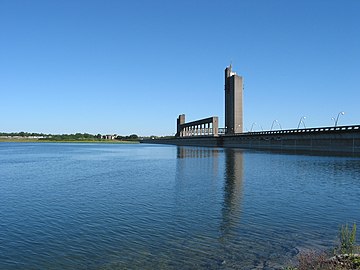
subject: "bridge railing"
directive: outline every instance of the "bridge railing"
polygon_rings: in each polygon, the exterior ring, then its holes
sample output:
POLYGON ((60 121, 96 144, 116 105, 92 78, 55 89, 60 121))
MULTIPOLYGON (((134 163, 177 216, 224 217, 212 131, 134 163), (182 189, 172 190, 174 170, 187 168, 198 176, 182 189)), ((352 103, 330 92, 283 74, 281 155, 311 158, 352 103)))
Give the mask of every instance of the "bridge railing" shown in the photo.
MULTIPOLYGON (((347 126, 327 127, 307 128, 299 129, 277 130, 269 131, 249 132, 233 134, 236 135, 266 135, 287 134, 298 134, 315 133, 336 132, 342 132, 346 131, 355 132, 360 132, 360 125, 350 125, 352 126, 347 126)), ((225 133, 220 133, 223 134, 225 133)))

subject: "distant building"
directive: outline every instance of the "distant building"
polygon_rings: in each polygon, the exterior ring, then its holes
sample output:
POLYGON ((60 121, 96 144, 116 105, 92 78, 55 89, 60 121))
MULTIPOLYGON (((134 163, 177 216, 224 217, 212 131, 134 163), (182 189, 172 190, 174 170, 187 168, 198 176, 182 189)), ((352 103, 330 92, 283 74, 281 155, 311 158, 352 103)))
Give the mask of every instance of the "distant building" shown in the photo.
POLYGON ((115 134, 113 135, 103 135, 102 138, 106 140, 113 140, 118 136, 115 134))
POLYGON ((225 122, 226 134, 243 133, 243 81, 242 77, 237 75, 236 73, 232 71, 232 67, 231 65, 225 69, 225 122))

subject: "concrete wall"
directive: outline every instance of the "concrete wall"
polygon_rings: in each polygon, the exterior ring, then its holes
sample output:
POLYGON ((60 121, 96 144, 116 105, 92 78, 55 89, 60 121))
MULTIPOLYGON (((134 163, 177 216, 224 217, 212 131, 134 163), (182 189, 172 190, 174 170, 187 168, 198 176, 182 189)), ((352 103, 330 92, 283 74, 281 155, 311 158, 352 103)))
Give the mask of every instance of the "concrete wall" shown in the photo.
POLYGON ((229 136, 223 138, 222 145, 224 147, 239 147, 248 149, 269 150, 289 151, 303 153, 321 153, 355 155, 360 155, 360 133, 334 133, 320 134, 316 134, 303 134, 295 135, 291 134, 274 136, 229 136))
POLYGON ((215 147, 219 147, 217 137, 209 136, 195 136, 193 137, 184 137, 169 139, 152 139, 140 141, 141 143, 162 144, 166 144, 184 146, 194 146, 215 147))
POLYGON ((148 143, 169 144, 186 146, 218 147, 251 149, 258 150, 272 150, 298 153, 338 155, 356 156, 360 156, 360 130, 340 131, 318 132, 309 133, 307 132, 296 134, 254 134, 232 135, 228 135, 217 137, 201 137, 181 138, 158 140, 144 140, 143 143, 148 143))
POLYGON ((234 128, 234 132, 237 133, 242 133, 243 131, 243 81, 242 77, 235 75, 234 77, 233 75, 234 81, 234 128))

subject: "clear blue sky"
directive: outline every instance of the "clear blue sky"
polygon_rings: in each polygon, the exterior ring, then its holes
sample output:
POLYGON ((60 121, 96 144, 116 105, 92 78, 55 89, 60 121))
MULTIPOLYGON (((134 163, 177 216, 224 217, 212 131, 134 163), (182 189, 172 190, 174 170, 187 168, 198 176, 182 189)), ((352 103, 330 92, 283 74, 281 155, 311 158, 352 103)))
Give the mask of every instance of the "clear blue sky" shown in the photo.
POLYGON ((77 132, 152 135, 166 135, 175 133, 177 116, 184 112, 188 121, 215 115, 219 116, 221 127, 224 122, 224 69, 232 61, 233 69, 244 78, 245 85, 244 100, 244 126, 249 130, 254 122, 268 130, 276 118, 284 128, 296 128, 301 116, 306 116, 306 125, 310 127, 332 125, 331 117, 336 117, 339 111, 345 111, 345 115, 340 117, 339 125, 360 124, 360 0, 229 0, 225 1, 193 0, 170 1, 66 0, 62 1, 38 0, 0 0, 0 132, 22 131, 50 133, 73 133, 77 132))

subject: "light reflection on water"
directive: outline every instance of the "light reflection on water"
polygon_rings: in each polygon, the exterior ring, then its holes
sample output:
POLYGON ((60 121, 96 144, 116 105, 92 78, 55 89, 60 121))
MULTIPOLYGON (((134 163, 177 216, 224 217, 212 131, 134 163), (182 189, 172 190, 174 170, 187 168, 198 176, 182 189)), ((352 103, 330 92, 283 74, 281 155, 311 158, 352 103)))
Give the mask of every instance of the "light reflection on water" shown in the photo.
POLYGON ((338 226, 346 222, 360 222, 360 160, 355 158, 285 155, 229 149, 143 145, 63 144, 4 144, 0 145, 0 269, 262 269, 277 269, 292 260, 300 248, 330 248, 335 244, 338 226))

